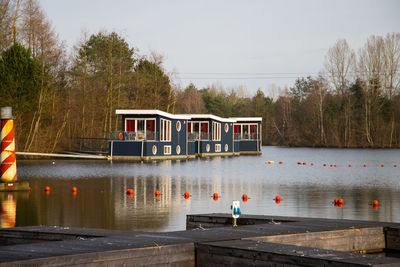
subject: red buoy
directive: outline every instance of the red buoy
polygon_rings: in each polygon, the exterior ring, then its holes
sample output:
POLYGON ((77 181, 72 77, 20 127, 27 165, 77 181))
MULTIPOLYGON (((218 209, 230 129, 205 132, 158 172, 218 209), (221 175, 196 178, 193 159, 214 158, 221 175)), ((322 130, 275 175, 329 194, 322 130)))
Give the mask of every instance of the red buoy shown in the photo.
POLYGON ((248 195, 247 194, 243 194, 242 197, 243 202, 247 202, 248 198, 248 195))
POLYGON ((374 200, 372 204, 374 205, 372 206, 378 206, 379 204, 380 203, 376 200, 374 200))
POLYGON ((308 163, 304 162, 303 161, 303 165, 306 165, 308 163))
POLYGON ((309 164, 312 166, 314 166, 314 163, 309 164))
POLYGON ((72 193, 77 193, 77 188, 76 187, 72 187, 72 193))
POLYGON ((46 192, 50 192, 50 187, 48 186, 46 186, 44 190, 46 192))
POLYGON ((160 196, 160 191, 158 190, 155 191, 155 196, 160 196))
POLYGON ((127 189, 126 192, 127 195, 133 196, 134 192, 134 190, 132 189, 127 189))
POLYGON ((343 205, 344 203, 343 199, 339 198, 341 199, 338 199, 338 203, 339 205, 343 205))
POLYGON ((349 163, 348 167, 352 167, 351 163, 350 165, 349 163))
POLYGON ((324 163, 323 166, 326 167, 328 165, 324 163))
POLYGON ((397 163, 396 165, 395 163, 394 167, 398 167, 397 163))
POLYGON ((364 163, 363 167, 367 167, 366 163, 365 165, 364 163))
POLYGON ((281 161, 279 161, 279 164, 283 164, 283 162, 281 161))
POLYGON ((189 192, 185 192, 184 194, 184 198, 187 199, 189 199, 190 195, 189 192))
POLYGON ((381 167, 384 167, 384 164, 381 164, 381 167))

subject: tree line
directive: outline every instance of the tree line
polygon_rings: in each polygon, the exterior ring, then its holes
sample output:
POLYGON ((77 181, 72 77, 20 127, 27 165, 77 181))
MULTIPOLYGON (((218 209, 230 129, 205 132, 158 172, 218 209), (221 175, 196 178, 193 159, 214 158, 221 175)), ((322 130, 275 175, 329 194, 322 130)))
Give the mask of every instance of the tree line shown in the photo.
POLYGON ((363 47, 356 53, 350 48, 345 40, 340 40, 330 48, 327 54, 323 71, 316 77, 299 77, 293 86, 285 89, 283 94, 276 98, 266 96, 260 89, 253 97, 238 89, 226 90, 212 86, 198 89, 192 84, 182 89, 175 85, 163 66, 163 57, 155 53, 142 55, 117 33, 104 31, 89 35, 83 32, 81 41, 69 52, 58 38, 37 0, 0 0, 0 106, 12 106, 15 119, 17 151, 44 151, 49 152, 66 150, 76 145, 78 138, 97 137, 108 138, 110 132, 120 130, 120 119, 115 114, 116 108, 157 109, 173 113, 211 113, 222 117, 245 116, 263 116, 263 143, 269 145, 343 147, 400 147, 400 95, 399 91, 400 33, 394 33, 383 36, 371 36, 363 47))

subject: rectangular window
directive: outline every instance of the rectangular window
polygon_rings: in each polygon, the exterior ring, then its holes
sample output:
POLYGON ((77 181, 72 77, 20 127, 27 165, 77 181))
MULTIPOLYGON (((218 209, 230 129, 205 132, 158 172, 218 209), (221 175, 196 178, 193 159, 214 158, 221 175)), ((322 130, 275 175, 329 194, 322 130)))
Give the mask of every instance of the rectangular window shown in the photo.
POLYGON ((155 119, 149 119, 147 120, 146 121, 146 140, 155 140, 155 119))
POLYGON ((242 139, 248 140, 249 139, 250 139, 249 125, 242 125, 242 139))
POLYGON ((213 122, 212 125, 213 129, 212 136, 212 140, 215 141, 220 141, 221 139, 221 124, 216 122, 213 122))
POLYGON ((208 122, 199 123, 201 124, 201 140, 209 140, 208 122))
POLYGON ((129 119, 127 119, 126 122, 126 127, 125 131, 130 132, 134 132, 135 130, 135 120, 129 119))
POLYGON ((169 145, 165 145, 164 148, 164 155, 171 155, 171 146, 169 145))
POLYGON ((215 144, 215 152, 221 152, 221 144, 215 144))
POLYGON ((125 140, 155 140, 155 120, 154 118, 148 119, 133 119, 127 118, 125 121, 125 132, 124 134, 125 140))
POLYGON ((256 137, 258 137, 257 132, 257 126, 256 124, 252 124, 251 126, 250 124, 250 139, 255 140, 259 139, 256 137))
POLYGON ((171 141, 171 121, 163 119, 160 119, 161 123, 160 124, 160 141, 171 141))

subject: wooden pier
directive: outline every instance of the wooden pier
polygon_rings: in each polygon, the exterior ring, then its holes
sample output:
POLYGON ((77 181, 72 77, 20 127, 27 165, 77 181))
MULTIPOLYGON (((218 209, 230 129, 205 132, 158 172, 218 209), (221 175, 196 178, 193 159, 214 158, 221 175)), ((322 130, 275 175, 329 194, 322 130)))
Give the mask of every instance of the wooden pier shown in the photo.
POLYGON ((69 266, 73 265, 88 266, 145 266, 221 266, 225 265, 252 266, 400 266, 400 258, 390 256, 400 253, 400 224, 365 221, 269 216, 261 216, 243 215, 238 220, 238 227, 231 227, 232 219, 230 214, 187 215, 187 226, 189 230, 172 232, 150 232, 106 230, 40 226, 0 229, 0 266, 69 266), (379 255, 365 254, 370 252, 378 252, 379 255))

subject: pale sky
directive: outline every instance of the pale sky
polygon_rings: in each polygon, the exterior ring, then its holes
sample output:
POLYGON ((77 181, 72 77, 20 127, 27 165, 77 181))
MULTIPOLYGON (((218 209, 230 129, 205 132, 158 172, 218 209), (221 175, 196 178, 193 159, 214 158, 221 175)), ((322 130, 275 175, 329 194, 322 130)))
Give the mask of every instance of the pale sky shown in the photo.
POLYGON ((244 86, 250 96, 259 88, 269 96, 273 84, 280 87, 292 86, 296 78, 316 75, 322 70, 327 51, 339 39, 346 39, 351 47, 356 51, 362 46, 370 35, 384 35, 391 32, 400 32, 400 0, 338 0, 334 1, 314 0, 247 1, 229 0, 199 0, 195 1, 161 0, 157 1, 119 0, 40 0, 41 5, 59 36, 70 48, 77 44, 84 30, 93 35, 101 30, 114 31, 126 39, 129 45, 138 49, 140 55, 149 55, 150 51, 154 51, 164 56, 164 67, 167 73, 175 73, 173 82, 185 88, 191 81, 200 89, 211 84, 215 84, 226 89, 244 86))

